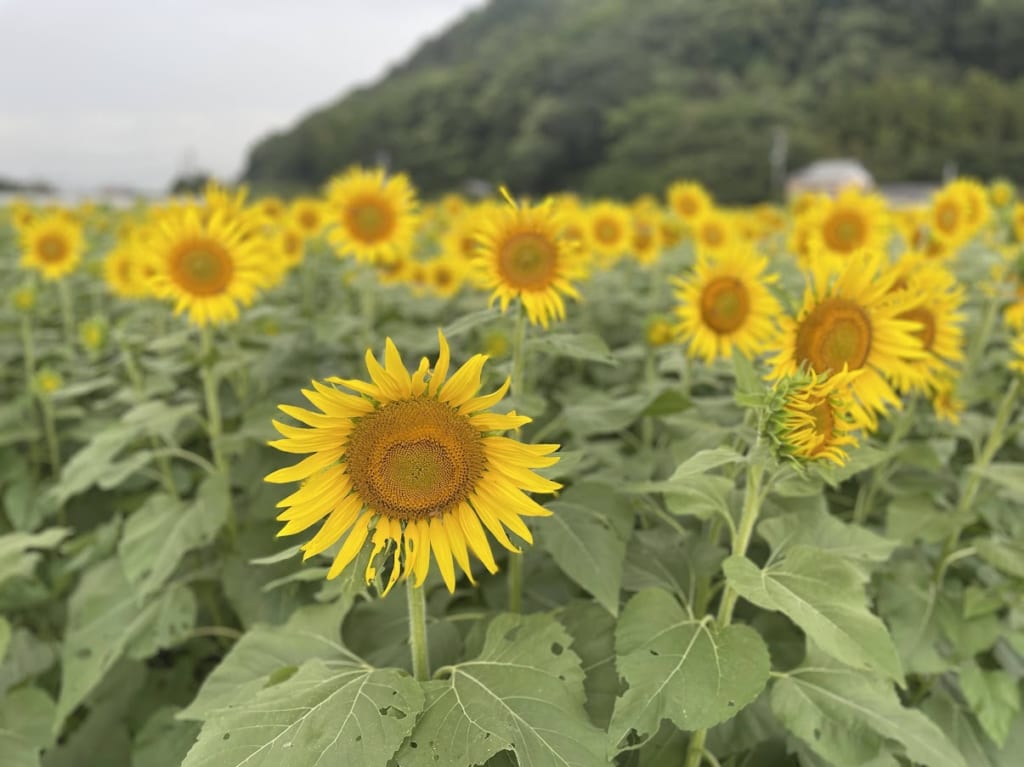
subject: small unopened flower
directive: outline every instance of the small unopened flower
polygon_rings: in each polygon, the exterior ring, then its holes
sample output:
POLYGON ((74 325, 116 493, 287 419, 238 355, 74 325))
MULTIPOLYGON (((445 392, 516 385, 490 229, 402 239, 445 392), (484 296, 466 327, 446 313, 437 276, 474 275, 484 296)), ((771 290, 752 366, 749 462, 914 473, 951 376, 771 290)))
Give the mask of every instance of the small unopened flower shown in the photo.
POLYGON ((850 413, 853 402, 850 392, 850 382, 861 373, 845 370, 840 373, 828 375, 818 374, 803 371, 779 381, 775 386, 779 395, 770 422, 771 435, 781 455, 801 462, 825 460, 841 466, 847 462, 848 454, 844 448, 856 446, 859 440, 853 435, 856 425, 850 413))

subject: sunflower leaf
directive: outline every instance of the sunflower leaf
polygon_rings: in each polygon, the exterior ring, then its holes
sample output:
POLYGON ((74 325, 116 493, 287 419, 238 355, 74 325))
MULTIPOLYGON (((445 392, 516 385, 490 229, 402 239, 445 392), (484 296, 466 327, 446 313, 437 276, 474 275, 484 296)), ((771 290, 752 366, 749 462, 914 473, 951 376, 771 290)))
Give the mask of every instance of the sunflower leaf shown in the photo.
POLYGON ((789 548, 783 557, 773 560, 762 570, 743 556, 730 556, 722 565, 729 586, 745 599, 762 608, 782 612, 807 633, 809 637, 839 660, 854 667, 877 670, 902 684, 903 670, 890 634, 880 619, 868 610, 863 586, 867 576, 853 563, 826 550, 798 544, 789 548))
POLYGON ((228 506, 227 487, 222 475, 214 475, 204 481, 194 502, 184 509, 178 501, 164 495, 154 495, 138 510, 128 518, 118 549, 121 565, 132 587, 141 598, 160 589, 171 575, 186 553, 212 542, 226 519, 228 506))
POLYGON ((896 741, 901 744, 910 761, 933 767, 966 767, 966 763, 957 749, 934 723, 918 710, 904 708, 891 684, 869 673, 839 665, 812 647, 805 665, 790 672, 773 684, 771 695, 772 710, 789 731, 801 739, 817 754, 838 767, 853 767, 868 763, 886 751, 886 741, 896 741))
POLYGON ((618 362, 602 338, 594 333, 545 333, 528 340, 527 347, 532 351, 539 351, 557 357, 562 357, 595 362, 616 366, 618 362))
POLYGON ((341 621, 351 603, 351 598, 338 603, 299 608, 284 626, 257 625, 243 635, 206 679, 193 701, 176 715, 179 720, 206 720, 235 701, 250 699, 288 669, 294 670, 311 659, 359 661, 340 642, 341 621))
POLYGON ((756 631, 744 625, 732 625, 719 630, 712 622, 690 618, 670 594, 660 589, 647 589, 636 594, 624 608, 616 633, 617 667, 630 687, 617 701, 609 729, 611 747, 620 749, 631 731, 635 730, 642 744, 655 735, 663 719, 669 719, 681 729, 692 730, 711 727, 729 719, 754 700, 767 684, 770 666, 767 647, 756 631))
POLYGON ((0 536, 0 584, 13 577, 30 575, 41 557, 40 550, 49 550, 55 548, 72 532, 66 528, 50 528, 38 533, 15 532, 0 536))
POLYGON ((276 767, 287 764, 302 765, 328 764, 383 765, 389 761, 412 729, 423 706, 424 695, 420 685, 405 673, 392 669, 377 669, 354 662, 313 659, 305 662, 287 679, 263 689, 242 702, 215 712, 204 724, 198 739, 182 763, 182 767, 276 767))
POLYGON ((610 487, 593 483, 581 483, 569 489, 560 500, 547 503, 553 515, 540 521, 539 539, 562 571, 596 598, 599 603, 613 615, 618 614, 620 591, 627 543, 633 526, 634 513, 610 487))
POLYGON ((482 652, 476 659, 450 667, 449 679, 425 683, 427 703, 415 729, 395 758, 402 767, 434 767, 438 764, 464 765, 481 764, 505 749, 514 751, 519 764, 534 767, 589 767, 605 764, 604 733, 591 724, 584 709, 584 676, 578 657, 569 648, 573 638, 552 617, 544 615, 520 616, 504 614, 494 619, 488 628, 482 652))
POLYGON ((38 767, 40 763, 40 751, 52 743, 51 730, 54 714, 54 703, 46 692, 36 687, 25 687, 13 691, 0 701, 0 767, 38 767))
POLYGON ((1017 681, 1012 675, 1000 669, 992 670, 983 670, 971 662, 964 665, 959 672, 959 683, 965 699, 984 730, 999 746, 1003 746, 1008 738, 1014 717, 1021 708, 1021 697, 1017 681))

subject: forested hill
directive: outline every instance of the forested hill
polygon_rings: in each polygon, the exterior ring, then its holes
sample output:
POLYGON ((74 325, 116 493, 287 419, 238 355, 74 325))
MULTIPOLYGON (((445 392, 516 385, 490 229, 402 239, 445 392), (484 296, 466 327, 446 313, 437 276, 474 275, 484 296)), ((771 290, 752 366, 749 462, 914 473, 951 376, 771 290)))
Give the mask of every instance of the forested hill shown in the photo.
POLYGON ((769 152, 774 137, 786 133, 790 169, 820 156, 857 156, 882 180, 936 179, 948 160, 972 175, 1024 177, 1024 0, 494 0, 428 43, 376 85, 353 93, 256 145, 250 156, 245 179, 264 186, 316 186, 345 165, 388 157, 391 167, 408 171, 418 186, 429 194, 457 188, 471 177, 503 181, 522 194, 564 189, 624 195, 659 189, 675 176, 703 178, 723 200, 752 201, 770 194, 769 152))

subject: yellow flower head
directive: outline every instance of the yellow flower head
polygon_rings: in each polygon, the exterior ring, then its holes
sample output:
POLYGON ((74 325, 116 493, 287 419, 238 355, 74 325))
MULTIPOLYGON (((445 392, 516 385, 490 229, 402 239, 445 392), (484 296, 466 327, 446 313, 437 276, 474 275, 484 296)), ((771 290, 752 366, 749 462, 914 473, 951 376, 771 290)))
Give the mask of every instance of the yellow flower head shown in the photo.
POLYGON ((956 382, 952 377, 940 380, 934 389, 931 400, 934 412, 937 418, 951 424, 958 424, 965 407, 964 402, 955 395, 956 382))
POLYGON ((648 345, 652 347, 660 347, 668 344, 675 340, 676 336, 676 330, 670 321, 664 317, 657 316, 651 318, 646 325, 645 334, 645 340, 648 345))
POLYGON ((298 266, 304 260, 306 247, 306 233, 299 225, 292 221, 281 227, 276 238, 276 249, 277 259, 282 265, 284 270, 298 266))
POLYGON ((372 549, 365 576, 369 583, 392 552, 392 566, 383 589, 385 594, 399 578, 413 578, 417 587, 424 583, 432 556, 449 591, 455 590, 455 563, 472 581, 471 554, 492 574, 498 570, 485 530, 510 552, 519 550, 508 537, 506 528, 530 544, 533 538, 521 517, 549 515, 526 492, 551 493, 561 486, 536 474, 532 470, 553 465, 558 444, 529 445, 495 434, 529 423, 525 416, 487 412, 508 392, 508 380, 495 393, 478 396, 485 356, 476 354, 449 378, 450 351, 444 336, 439 333, 440 353, 432 369, 425 357, 411 376, 394 344, 387 338, 383 367, 368 349, 365 360, 371 380, 327 378, 340 389, 314 381, 304 395, 319 411, 281 405, 279 409, 309 428, 273 423, 283 438, 269 444, 287 453, 310 454, 296 465, 273 472, 267 482, 302 482, 301 487, 278 504, 284 510, 277 518, 285 523, 279 535, 297 534, 322 521, 321 529, 302 548, 306 559, 324 551, 345 538, 326 577, 335 578, 354 560, 369 538, 372 549))
POLYGON ((776 331, 774 321, 781 308, 767 287, 778 278, 773 274, 765 274, 768 258, 757 255, 747 246, 736 246, 731 250, 714 256, 698 255, 693 275, 686 279, 675 279, 676 297, 679 302, 676 313, 680 323, 675 327, 679 337, 688 344, 688 354, 710 363, 716 359, 731 357, 734 347, 749 358, 766 349, 776 331))
POLYGON ((78 330, 79 339, 84 349, 89 352, 94 354, 102 350, 108 337, 107 324, 104 318, 100 317, 92 317, 82 321, 79 325, 78 330))
POLYGON ((11 304, 16 311, 23 314, 27 314, 32 312, 36 305, 38 295, 35 286, 30 283, 26 283, 12 290, 10 297, 11 304))
POLYGON ((578 300, 579 295, 571 280, 581 277, 583 273, 578 253, 572 243, 561 236, 562 224, 558 211, 550 200, 537 205, 527 203, 517 204, 509 198, 509 205, 493 209, 481 221, 479 238, 480 252, 476 265, 479 275, 479 284, 483 289, 492 291, 491 302, 499 301, 503 313, 515 297, 520 299, 530 322, 547 328, 552 318, 565 319, 564 295, 578 300))
POLYGON ((460 291, 464 283, 468 267, 464 262, 446 257, 439 257, 429 261, 426 265, 427 283, 435 294, 444 298, 450 298, 460 291))
POLYGON ((993 206, 1001 209, 1006 208, 1013 202, 1016 197, 1017 192, 1013 183, 1006 179, 996 179, 991 184, 989 188, 989 197, 993 206))
POLYGON ((270 261, 268 243, 264 238, 253 234, 246 219, 231 218, 218 211, 208 214, 203 209, 190 205, 166 211, 152 231, 143 235, 143 244, 156 272, 148 281, 149 287, 155 297, 173 301, 175 314, 187 312, 190 321, 199 327, 233 321, 238 318, 239 305, 250 305, 259 290, 268 286, 278 275, 277 269, 270 261))
POLYGON ((80 225, 72 221, 66 216, 56 213, 36 217, 22 229, 20 239, 22 251, 21 266, 39 271, 45 280, 58 280, 73 272, 81 259, 84 246, 84 238, 80 225))
POLYGON ((882 257, 874 255, 848 261, 838 274, 822 263, 812 271, 798 318, 783 317, 771 377, 777 380, 794 374, 804 367, 812 374, 863 371, 852 383, 853 397, 851 412, 857 424, 870 430, 877 428, 877 415, 886 413, 888 407, 901 408, 900 401, 889 382, 890 377, 915 378, 911 362, 927 357, 918 334, 920 323, 899 316, 920 304, 920 298, 903 291, 892 291, 898 275, 885 267, 882 257))
POLYGON ((36 374, 33 381, 36 393, 40 396, 44 397, 48 397, 59 391, 63 386, 63 378, 57 371, 47 367, 39 370, 36 374))
POLYGON ((660 213, 655 209, 636 209, 632 215, 631 236, 628 251, 640 264, 650 265, 657 261, 661 254, 663 245, 660 213))
POLYGON ((417 202, 415 190, 405 174, 386 176, 382 169, 367 170, 360 168, 352 168, 329 182, 326 190, 329 228, 327 237, 339 256, 351 255, 360 260, 369 262, 411 253, 417 225, 417 202))
POLYGON ((126 238, 107 254, 103 262, 103 278, 108 288, 113 294, 123 298, 139 298, 150 294, 148 281, 155 273, 155 265, 144 249, 139 247, 134 234, 129 233, 126 238))
POLYGON ((773 437, 781 454, 799 461, 826 460, 842 467, 848 460, 848 454, 844 448, 856 446, 859 442, 853 434, 857 427, 850 414, 852 402, 850 394, 851 384, 861 373, 843 371, 832 375, 801 373, 782 379, 776 384, 776 391, 782 395, 771 420, 773 437))
POLYGON ((889 219, 884 201, 876 195, 866 194, 854 188, 846 188, 836 198, 824 201, 814 207, 809 214, 813 222, 809 234, 809 248, 814 255, 842 259, 865 252, 884 252, 890 233, 889 219))
POLYGON ((588 240, 593 253, 599 257, 603 266, 609 267, 621 256, 625 253, 629 246, 631 231, 631 222, 629 210, 624 206, 610 200, 600 200, 587 208, 588 223, 588 240))
POLYGON ((695 223, 713 208, 714 202, 710 194, 699 183, 691 181, 676 181, 670 185, 667 191, 667 200, 668 206, 673 213, 686 224, 691 225, 695 223))
POLYGON ((692 232, 698 253, 711 254, 717 254, 732 251, 744 240, 732 216, 725 211, 717 208, 707 212, 697 221, 692 225, 692 232))
POLYGON ((288 209, 286 219, 291 226, 301 232, 305 238, 314 238, 322 232, 326 221, 326 212, 324 202, 318 198, 312 197, 299 197, 292 202, 288 209))
POLYGON ((916 254, 908 254, 893 268, 897 278, 893 285, 894 292, 906 291, 915 304, 898 315, 896 319, 914 321, 919 327, 914 333, 926 353, 924 357, 907 361, 907 365, 892 371, 892 379, 899 390, 927 394, 936 391, 942 381, 952 379, 956 373, 952 365, 963 360, 963 334, 962 325, 966 318, 961 310, 964 300, 964 290, 954 275, 940 264, 916 254))

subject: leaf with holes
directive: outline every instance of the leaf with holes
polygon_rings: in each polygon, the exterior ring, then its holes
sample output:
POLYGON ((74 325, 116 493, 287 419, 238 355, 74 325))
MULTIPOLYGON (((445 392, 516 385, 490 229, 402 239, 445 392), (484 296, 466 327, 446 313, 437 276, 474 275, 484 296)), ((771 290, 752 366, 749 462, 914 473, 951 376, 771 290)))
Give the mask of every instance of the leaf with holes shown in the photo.
POLYGON ((426 682, 427 704, 412 734, 395 759, 403 767, 435 767, 439 763, 449 765, 481 764, 502 750, 513 749, 519 764, 534 767, 594 767, 607 764, 604 733, 591 724, 584 709, 584 676, 579 659, 569 648, 573 638, 552 617, 544 615, 520 616, 504 614, 494 619, 488 628, 483 648, 478 658, 451 667, 448 680, 426 682))
POLYGON ((781 558, 773 560, 762 570, 743 556, 732 556, 725 560, 723 567, 728 583, 743 598, 762 608, 782 612, 808 634, 815 643, 843 662, 856 667, 878 670, 902 684, 903 670, 892 639, 884 623, 868 610, 864 589, 865 575, 856 565, 827 551, 807 546, 793 546, 781 558))
POLYGON ((732 625, 720 630, 709 620, 697 620, 686 614, 670 594, 659 589, 648 589, 635 595, 623 610, 616 633, 617 667, 630 687, 617 702, 610 726, 610 746, 619 749, 633 729, 643 741, 656 734, 663 719, 669 719, 681 729, 692 730, 711 727, 730 718, 755 699, 767 683, 770 667, 767 647, 756 631, 744 625, 732 625))
POLYGON ((279 767, 283 765, 386 765, 412 729, 425 700, 420 684, 401 671, 375 668, 349 661, 308 660, 290 677, 242 701, 213 713, 203 726, 199 737, 181 767, 279 767))

